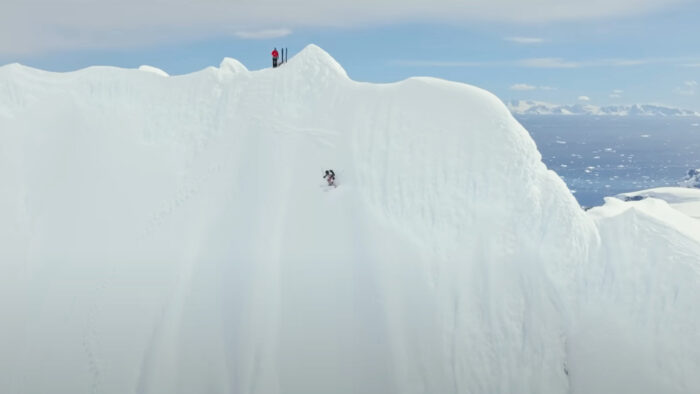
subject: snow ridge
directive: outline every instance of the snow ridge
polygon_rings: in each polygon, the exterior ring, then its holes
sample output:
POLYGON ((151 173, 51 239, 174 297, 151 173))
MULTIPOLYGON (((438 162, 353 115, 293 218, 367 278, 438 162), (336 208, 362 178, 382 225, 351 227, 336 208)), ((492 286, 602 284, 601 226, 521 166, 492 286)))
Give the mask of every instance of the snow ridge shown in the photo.
POLYGON ((165 77, 166 77, 170 76, 164 71, 155 67, 146 65, 141 65, 138 69, 142 71, 150 72, 157 75, 165 77))

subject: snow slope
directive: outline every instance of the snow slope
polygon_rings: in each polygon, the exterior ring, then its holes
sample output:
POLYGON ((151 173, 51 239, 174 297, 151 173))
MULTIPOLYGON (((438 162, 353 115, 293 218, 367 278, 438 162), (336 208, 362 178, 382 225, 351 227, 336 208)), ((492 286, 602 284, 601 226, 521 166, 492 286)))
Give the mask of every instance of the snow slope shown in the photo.
POLYGON ((665 220, 670 208, 660 206, 658 215, 648 215, 629 203, 611 202, 598 210, 583 212, 558 176, 545 168, 533 141, 498 98, 476 87, 429 78, 412 78, 392 85, 353 82, 337 62, 313 44, 279 68, 250 71, 233 59, 193 74, 167 77, 148 67, 140 70, 95 67, 63 75, 15 65, 0 67, 0 210, 0 305, 3 333, 0 338, 0 385, 6 392, 175 393, 502 393, 618 392, 631 386, 639 393, 699 391, 697 337, 700 246, 693 224, 679 216, 665 220), (340 187, 330 190, 323 186, 323 170, 334 168, 340 187))
POLYGON ((695 371, 700 363, 697 332, 700 262, 700 222, 671 207, 664 201, 652 198, 639 201, 624 202, 614 198, 608 198, 605 205, 589 211, 598 225, 602 243, 599 255, 587 268, 585 287, 589 288, 587 299, 581 303, 579 321, 570 336, 570 342, 578 348, 570 353, 571 368, 580 373, 573 376, 572 386, 583 388, 579 392, 598 393, 630 392, 659 393, 694 393, 700 386, 700 378, 695 371))
POLYGON ((653 198, 665 201, 673 208, 693 218, 700 219, 700 189, 694 188, 672 187, 663 187, 622 194, 615 197, 627 201, 642 200, 648 198, 653 198))

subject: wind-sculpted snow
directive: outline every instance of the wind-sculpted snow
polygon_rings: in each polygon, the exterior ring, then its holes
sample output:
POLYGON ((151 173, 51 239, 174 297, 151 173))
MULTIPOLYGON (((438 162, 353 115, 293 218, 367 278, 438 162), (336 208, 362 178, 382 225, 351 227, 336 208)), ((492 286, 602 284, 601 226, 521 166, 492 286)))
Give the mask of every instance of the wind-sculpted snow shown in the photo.
POLYGON ((587 269, 588 299, 584 301, 580 317, 570 341, 578 345, 571 355, 571 366, 580 373, 572 379, 573 385, 585 388, 583 392, 695 393, 700 386, 700 378, 696 372, 700 361, 700 338, 697 331, 697 323, 700 319, 697 303, 700 293, 700 220, 692 218, 673 208, 665 201, 655 198, 629 202, 608 198, 605 205, 590 211, 600 228, 602 243, 600 254, 587 269))
POLYGON ((653 198, 664 201, 676 210, 680 211, 686 215, 696 219, 700 219, 700 191, 696 188, 668 187, 663 187, 622 194, 616 197, 625 201, 639 201, 649 198, 653 198))
POLYGON ((233 59, 190 75, 167 77, 153 68, 134 70, 98 67, 58 75, 13 64, 0 68, 0 177, 4 192, 0 196, 0 305, 3 333, 0 337, 0 385, 9 392, 172 393, 501 393, 622 392, 632 381, 635 393, 698 391, 697 322, 699 240, 693 235, 695 220, 661 202, 645 211, 619 200, 585 214, 557 175, 546 169, 532 139, 496 97, 475 87, 429 78, 413 78, 389 85, 353 82, 341 66, 319 47, 311 46, 277 69, 250 71, 233 59), (339 188, 327 189, 321 175, 329 167, 336 171, 339 188))

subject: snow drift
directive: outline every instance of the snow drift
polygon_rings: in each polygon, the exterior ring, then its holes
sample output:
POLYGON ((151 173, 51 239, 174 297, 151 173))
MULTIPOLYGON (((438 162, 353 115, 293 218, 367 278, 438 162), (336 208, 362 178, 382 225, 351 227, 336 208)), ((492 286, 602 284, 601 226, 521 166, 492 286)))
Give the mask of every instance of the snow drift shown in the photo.
POLYGON ((700 250, 697 221, 656 201, 650 211, 637 207, 649 202, 612 202, 588 214, 582 211, 558 175, 546 169, 532 139, 496 97, 476 87, 429 78, 413 78, 393 84, 355 83, 329 54, 312 45, 280 68, 250 71, 233 59, 190 75, 170 76, 148 66, 135 70, 99 67, 59 75, 12 64, 0 68, 0 175, 4 192, 0 196, 0 305, 3 333, 0 337, 0 385, 9 392, 174 393, 486 393, 639 392, 691 392, 699 390, 700 338, 692 329, 700 322, 698 269, 700 250), (329 167, 337 172, 338 189, 326 190, 321 175, 329 167))
POLYGON ((665 201, 671 207, 695 219, 700 219, 700 190, 695 188, 673 187, 663 187, 621 194, 615 197, 624 201, 639 201, 649 198, 665 201))

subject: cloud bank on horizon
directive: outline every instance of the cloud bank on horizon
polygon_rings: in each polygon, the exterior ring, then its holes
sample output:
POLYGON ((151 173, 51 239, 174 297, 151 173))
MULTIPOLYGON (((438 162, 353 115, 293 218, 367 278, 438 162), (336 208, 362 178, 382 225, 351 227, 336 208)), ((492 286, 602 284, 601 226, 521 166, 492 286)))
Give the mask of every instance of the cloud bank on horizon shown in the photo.
POLYGON ((615 17, 647 13, 691 0, 590 0, 586 2, 575 0, 542 0, 534 4, 517 0, 474 0, 459 3, 449 0, 387 0, 375 1, 365 0, 341 1, 303 0, 292 3, 270 0, 245 1, 205 0, 194 2, 187 0, 105 0, 98 2, 79 0, 5 0, 0 18, 0 54, 25 54, 52 50, 126 47, 167 42, 184 38, 195 39, 216 36, 233 36, 244 38, 274 37, 293 28, 310 27, 349 27, 358 25, 412 21, 445 22, 480 21, 486 20, 510 23, 535 23, 615 17))

